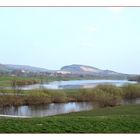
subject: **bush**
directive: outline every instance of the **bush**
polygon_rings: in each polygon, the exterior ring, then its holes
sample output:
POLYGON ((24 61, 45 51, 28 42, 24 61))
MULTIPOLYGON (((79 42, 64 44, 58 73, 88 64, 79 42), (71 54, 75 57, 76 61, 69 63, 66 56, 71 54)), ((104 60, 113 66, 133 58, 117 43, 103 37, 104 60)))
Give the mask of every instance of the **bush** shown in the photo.
POLYGON ((37 84, 39 82, 36 80, 17 80, 13 79, 15 80, 11 80, 11 84, 12 88, 20 87, 23 86, 28 85, 37 84))
POLYGON ((100 85, 95 88, 97 88, 101 90, 106 92, 111 95, 114 95, 117 96, 115 95, 122 96, 123 92, 123 90, 119 87, 117 87, 113 85, 100 85))
POLYGON ((94 94, 93 89, 79 89, 79 90, 75 92, 76 93, 69 96, 75 100, 75 101, 80 102, 84 102, 93 101, 94 97, 94 94))
POLYGON ((10 95, 4 95, 0 97, 0 106, 18 106, 24 104, 24 98, 20 96, 10 95))
POLYGON ((69 96, 76 100, 77 101, 81 102, 86 101, 86 102, 90 101, 92 102, 96 102, 97 105, 101 107, 111 106, 115 106, 120 104, 121 103, 122 89, 118 87, 111 85, 100 85, 95 88, 87 89, 80 89, 74 94, 76 95, 69 96))
POLYGON ((60 90, 56 91, 50 91, 50 93, 49 93, 51 97, 52 102, 55 103, 59 103, 66 102, 67 101, 67 97, 65 92, 61 90, 59 91, 60 90))
POLYGON ((122 87, 123 93, 123 98, 126 99, 131 99, 140 98, 140 85, 136 84, 134 85, 126 85, 122 87))
POLYGON ((85 92, 81 93, 81 97, 83 98, 83 101, 93 101, 95 98, 95 90, 91 89, 85 89, 85 92))
POLYGON ((111 85, 100 85, 95 88, 93 90, 95 98, 94 100, 97 105, 97 106, 101 107, 105 107, 109 106, 111 107, 116 106, 121 104, 122 89, 118 87, 111 85))
POLYGON ((96 91, 97 92, 95 96, 95 100, 94 100, 97 106, 102 107, 109 107, 107 106, 113 107, 119 105, 120 105, 121 101, 121 97, 117 95, 111 94, 107 92, 100 89, 98 89, 98 92, 96 91))
POLYGON ((35 89, 33 90, 29 90, 27 94, 29 95, 36 96, 49 96, 49 92, 46 90, 35 89))
POLYGON ((46 90, 46 92, 45 92, 42 90, 30 90, 32 91, 28 91, 28 95, 26 97, 25 101, 27 105, 33 105, 42 104, 46 104, 51 103, 51 97, 46 90))
POLYGON ((35 96, 29 95, 27 96, 26 96, 25 100, 25 104, 28 105, 38 105, 51 103, 51 101, 49 97, 43 96, 35 96))

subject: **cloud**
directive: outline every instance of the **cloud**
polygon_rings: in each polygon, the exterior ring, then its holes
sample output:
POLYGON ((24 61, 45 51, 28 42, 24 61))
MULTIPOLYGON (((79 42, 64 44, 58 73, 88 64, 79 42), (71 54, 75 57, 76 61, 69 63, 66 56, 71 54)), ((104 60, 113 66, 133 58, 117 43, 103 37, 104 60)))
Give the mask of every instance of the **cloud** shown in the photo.
POLYGON ((92 25, 88 27, 88 31, 91 32, 96 32, 97 30, 98 29, 94 26, 92 25))
POLYGON ((114 13, 121 13, 124 9, 126 7, 108 7, 108 9, 114 13))

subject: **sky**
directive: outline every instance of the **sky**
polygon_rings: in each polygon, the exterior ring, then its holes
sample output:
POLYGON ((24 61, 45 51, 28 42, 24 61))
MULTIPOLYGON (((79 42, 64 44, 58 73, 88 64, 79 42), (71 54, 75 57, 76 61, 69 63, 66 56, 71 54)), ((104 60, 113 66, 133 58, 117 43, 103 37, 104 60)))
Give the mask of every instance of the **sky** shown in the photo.
POLYGON ((108 69, 113 70, 119 72, 131 74, 140 74, 140 62, 139 64, 140 56, 140 7, 72 7, 0 7, 0 64, 15 64, 35 66, 54 70, 55 69, 59 69, 65 65, 77 64, 88 65, 102 69, 108 69))

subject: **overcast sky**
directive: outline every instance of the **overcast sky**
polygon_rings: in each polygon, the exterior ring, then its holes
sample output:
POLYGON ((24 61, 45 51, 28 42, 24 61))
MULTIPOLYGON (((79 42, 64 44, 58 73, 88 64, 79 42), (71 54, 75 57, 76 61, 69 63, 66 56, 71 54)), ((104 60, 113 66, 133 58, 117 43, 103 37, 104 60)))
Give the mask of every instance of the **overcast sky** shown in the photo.
POLYGON ((42 7, 44 8, 38 7, 29 7, 24 8, 18 7, 19 8, 14 7, 8 8, 0 7, 0 63, 7 64, 15 64, 36 66, 43 67, 49 69, 60 69, 63 65, 78 64, 88 65, 103 69, 108 69, 120 72, 127 73, 133 73, 140 74, 140 8, 128 7, 123 8, 121 7, 118 8, 100 7, 42 7))

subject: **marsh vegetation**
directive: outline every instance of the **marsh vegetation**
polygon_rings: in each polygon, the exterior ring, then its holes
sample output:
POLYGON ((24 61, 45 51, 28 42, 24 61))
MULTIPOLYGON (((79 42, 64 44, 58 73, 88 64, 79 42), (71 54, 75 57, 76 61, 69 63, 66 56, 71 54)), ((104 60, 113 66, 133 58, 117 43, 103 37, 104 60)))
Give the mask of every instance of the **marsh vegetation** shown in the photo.
POLYGON ((138 84, 134 84, 136 85, 126 85, 121 87, 117 87, 112 85, 100 85, 94 88, 84 89, 75 89, 55 90, 49 90, 45 89, 29 90, 24 91, 22 90, 17 90, 16 92, 13 90, 4 90, 4 89, 0 91, 1 93, 0 102, 0 106, 5 106, 18 105, 16 106, 23 105, 36 105, 54 103, 74 102, 95 102, 93 103, 100 107, 115 106, 120 105, 122 100, 129 99, 133 99, 140 98, 140 85, 138 84))
MULTIPOLYGON (((135 104, 127 105, 122 105, 122 101, 127 100, 131 100, 135 99, 140 98, 140 84, 126 85, 119 87, 112 85, 99 85, 94 88, 73 89, 55 90, 50 90, 42 88, 38 89, 30 90, 22 90, 19 88, 15 88, 9 89, 1 88, 0 93, 0 108, 10 107, 14 106, 15 110, 17 113, 17 108, 24 105, 29 106, 30 111, 31 110, 30 106, 34 106, 35 108, 41 105, 45 107, 42 107, 46 110, 45 106, 49 106, 52 103, 58 104, 57 109, 58 111, 58 106, 63 103, 67 103, 71 102, 76 103, 92 103, 96 107, 90 111, 84 111, 77 113, 72 113, 68 114, 49 117, 45 117, 37 118, 36 117, 28 119, 19 118, 15 119, 3 117, 0 118, 0 133, 11 133, 99 133, 120 133, 118 132, 133 133, 131 132, 140 133, 139 114, 139 110, 140 105, 133 105, 135 104)), ((23 81, 26 79, 18 79, 18 81, 23 81)), ((36 79, 30 79, 31 81, 36 79)))

